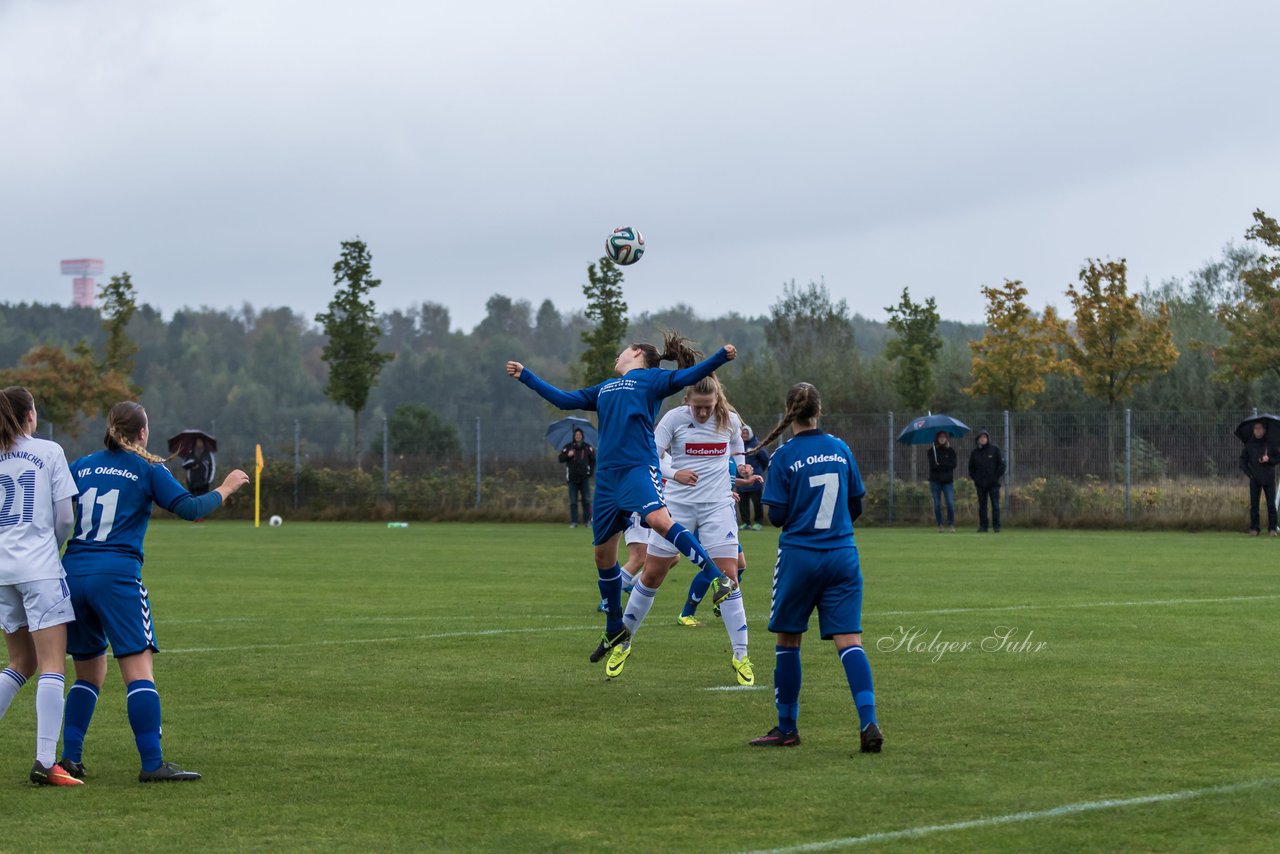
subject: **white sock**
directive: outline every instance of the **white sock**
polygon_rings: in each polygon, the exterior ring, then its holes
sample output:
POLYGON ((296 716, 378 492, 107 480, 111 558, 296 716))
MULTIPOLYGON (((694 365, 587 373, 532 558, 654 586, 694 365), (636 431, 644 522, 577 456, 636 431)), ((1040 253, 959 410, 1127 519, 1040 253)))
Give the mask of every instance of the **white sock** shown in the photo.
POLYGON ((25 676, 10 668, 5 668, 0 674, 0 719, 6 713, 13 699, 26 682, 25 676))
POLYGON ((747 656, 748 644, 748 630, 741 590, 737 590, 720 604, 721 616, 728 634, 735 658, 741 660, 747 656))
POLYGON ((633 586, 638 571, 634 573, 630 571, 623 565, 621 568, 621 582, 623 587, 633 586))
POLYGON ((656 589, 647 587, 643 582, 637 579, 627 603, 623 618, 624 627, 629 630, 633 638, 647 615, 653 603, 656 589))
POLYGON ((56 757, 56 749, 63 722, 65 677, 61 674, 53 673, 46 673, 39 676, 36 694, 37 735, 36 758, 41 764, 47 767, 52 765, 56 757))

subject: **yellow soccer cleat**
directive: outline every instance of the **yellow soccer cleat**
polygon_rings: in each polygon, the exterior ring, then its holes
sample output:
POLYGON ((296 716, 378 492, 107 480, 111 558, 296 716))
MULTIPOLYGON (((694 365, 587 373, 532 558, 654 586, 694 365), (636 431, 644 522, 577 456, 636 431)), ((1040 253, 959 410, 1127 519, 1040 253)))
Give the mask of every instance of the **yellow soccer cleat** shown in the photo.
POLYGON ((629 641, 627 643, 616 645, 613 649, 606 663, 605 674, 607 678, 615 678, 620 675, 631 652, 631 645, 629 641))
POLYGON ((696 627, 701 625, 700 621, 691 616, 681 615, 677 617, 677 624, 681 626, 690 627, 696 627))
POLYGON ((739 684, 743 686, 754 686, 754 672, 749 657, 744 656, 741 660, 734 658, 731 659, 731 663, 739 684))

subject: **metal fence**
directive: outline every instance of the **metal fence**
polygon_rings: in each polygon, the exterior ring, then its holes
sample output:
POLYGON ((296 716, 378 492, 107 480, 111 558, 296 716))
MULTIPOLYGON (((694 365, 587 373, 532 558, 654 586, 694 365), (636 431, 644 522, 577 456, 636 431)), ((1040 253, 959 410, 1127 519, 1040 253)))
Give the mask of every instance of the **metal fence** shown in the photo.
MULTIPOLYGON (((270 502, 281 511, 308 507, 313 516, 323 517, 322 508, 361 505, 381 505, 383 514, 502 514, 514 511, 532 518, 554 516, 565 503, 564 470, 543 438, 548 418, 509 420, 470 418, 445 426, 455 437, 444 450, 426 454, 395 454, 390 444, 386 419, 367 416, 356 443, 350 414, 335 410, 296 420, 258 424, 193 425, 152 412, 151 434, 160 438, 195 425, 219 436, 219 473, 236 466, 251 470, 255 444, 261 444, 273 478, 270 502), (427 482, 409 493, 407 483, 427 482)), ((1006 513, 1013 519, 1043 515, 1046 489, 1053 494, 1055 520, 1064 524, 1085 511, 1079 490, 1089 490, 1094 504, 1125 520, 1156 514, 1161 496, 1192 489, 1206 501, 1243 492, 1235 426, 1258 410, 1171 413, 1119 410, 1112 412, 949 412, 976 431, 985 428, 1006 459, 1006 513)), ((868 521, 920 523, 933 519, 927 487, 927 447, 897 444, 896 437, 916 413, 825 414, 821 426, 849 443, 869 488, 868 521)), ((77 437, 58 436, 71 459, 101 447, 101 426, 94 422, 77 437)), ((966 465, 974 434, 954 441, 958 453, 957 490, 961 505, 967 508, 966 465)), ((746 418, 760 436, 769 430, 777 414, 746 418)), ((163 448, 163 439, 152 438, 152 450, 163 448)))

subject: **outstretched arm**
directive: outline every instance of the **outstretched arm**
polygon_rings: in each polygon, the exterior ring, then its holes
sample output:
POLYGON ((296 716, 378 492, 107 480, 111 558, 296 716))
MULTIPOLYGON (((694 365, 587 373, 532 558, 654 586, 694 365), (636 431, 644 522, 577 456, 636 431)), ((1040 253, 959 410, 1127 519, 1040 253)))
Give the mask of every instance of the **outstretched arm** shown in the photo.
POLYGON ((668 373, 668 395, 692 385, 711 374, 719 367, 736 358, 736 349, 733 344, 728 344, 710 357, 699 363, 688 368, 681 369, 668 373))
POLYGON ((563 410, 595 410, 599 386, 594 386, 570 392, 564 391, 547 383, 518 361, 507 361, 506 368, 508 375, 530 388, 554 406, 563 410))

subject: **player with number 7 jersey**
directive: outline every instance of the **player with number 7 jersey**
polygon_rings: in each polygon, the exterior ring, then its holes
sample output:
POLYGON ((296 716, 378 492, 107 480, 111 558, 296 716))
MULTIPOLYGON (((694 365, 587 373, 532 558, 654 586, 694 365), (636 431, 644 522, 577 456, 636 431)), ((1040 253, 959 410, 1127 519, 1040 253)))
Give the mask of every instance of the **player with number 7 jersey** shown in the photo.
POLYGON ((800 744, 798 723, 801 678, 800 645, 813 611, 817 609, 821 638, 834 641, 859 716, 861 752, 880 753, 884 738, 877 722, 871 670, 860 638, 863 583, 852 524, 861 513, 865 489, 853 454, 845 442, 817 428, 822 409, 818 390, 809 383, 798 383, 788 392, 785 417, 759 446, 766 447, 789 426, 793 437, 773 454, 762 500, 772 525, 782 528, 774 575, 769 630, 777 636, 774 678, 778 724, 765 735, 750 741, 753 746, 792 746, 800 744))
POLYGON ((67 696, 63 733, 64 751, 59 764, 72 776, 84 777, 82 754, 85 738, 106 673, 105 653, 109 645, 119 665, 126 690, 126 707, 141 761, 140 782, 197 780, 200 775, 163 760, 160 742, 160 701, 154 680, 152 653, 159 652, 149 594, 142 581, 143 543, 154 504, 189 521, 208 516, 249 479, 243 471, 235 469, 215 491, 195 497, 179 484, 159 457, 146 452, 149 430, 145 409, 130 400, 113 406, 107 416, 106 449, 76 460, 70 468, 78 489, 76 525, 63 559, 77 620, 68 631, 67 650, 74 659, 77 679, 67 696))

